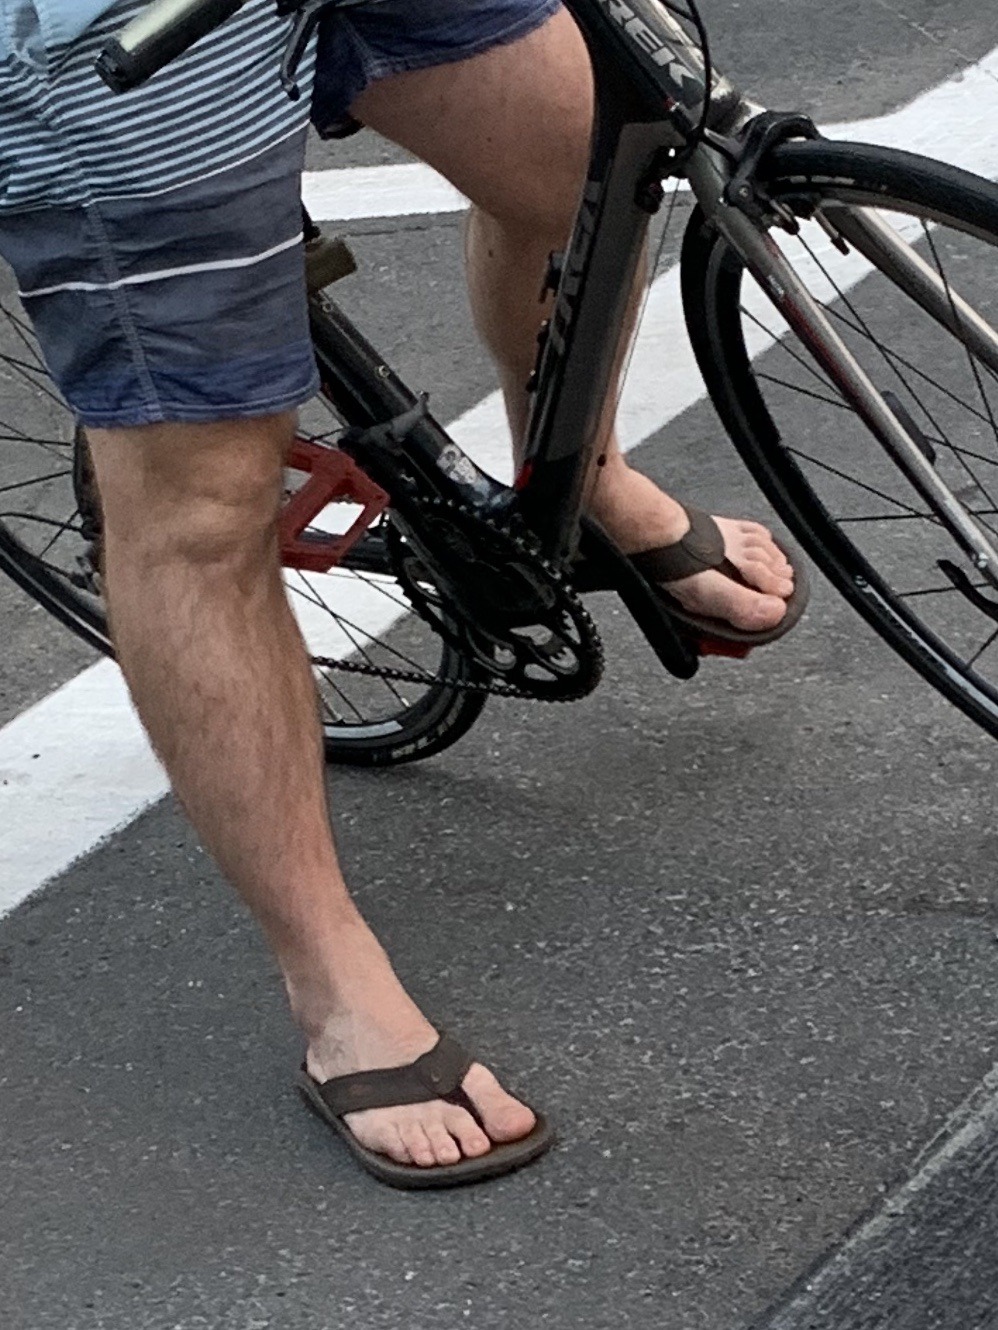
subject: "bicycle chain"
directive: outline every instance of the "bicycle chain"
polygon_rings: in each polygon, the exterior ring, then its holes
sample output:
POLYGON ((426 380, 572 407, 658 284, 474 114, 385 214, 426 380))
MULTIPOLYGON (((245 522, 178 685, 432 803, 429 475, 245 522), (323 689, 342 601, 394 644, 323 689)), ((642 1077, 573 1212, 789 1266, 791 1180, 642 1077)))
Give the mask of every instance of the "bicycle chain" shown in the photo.
POLYGON ((565 701, 578 700, 567 696, 540 699, 534 694, 505 683, 497 679, 461 679, 436 675, 421 671, 366 665, 359 662, 311 656, 311 663, 319 668, 379 678, 396 682, 419 684, 426 686, 438 685, 462 691, 530 700, 565 701))
MULTIPOLYGON (((542 695, 489 676, 483 667, 473 665, 479 677, 463 678, 444 677, 426 672, 325 657, 311 657, 312 663, 321 668, 427 686, 439 685, 474 693, 536 701, 567 702, 579 700, 593 690, 602 673, 604 658, 603 646, 596 625, 588 611, 568 585, 562 572, 539 552, 533 540, 473 509, 450 500, 433 496, 422 501, 422 506, 445 512, 457 512, 486 526, 491 533, 509 541, 519 553, 538 564, 556 585, 559 593, 568 603, 583 633, 580 649, 591 651, 594 658, 593 680, 582 687, 556 695, 542 695)), ((437 628, 432 617, 413 601, 412 610, 437 633, 437 628)))

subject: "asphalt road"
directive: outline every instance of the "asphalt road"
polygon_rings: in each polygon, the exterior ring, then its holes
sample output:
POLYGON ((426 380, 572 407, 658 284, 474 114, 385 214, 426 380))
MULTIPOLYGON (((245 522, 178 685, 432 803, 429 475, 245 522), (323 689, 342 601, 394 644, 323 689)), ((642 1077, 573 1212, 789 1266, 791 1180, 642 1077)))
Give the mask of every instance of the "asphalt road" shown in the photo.
MULTIPOLYGON (((338 837, 359 901, 425 1009, 495 1063, 558 1123, 561 1146, 537 1167, 486 1188, 413 1198, 378 1187, 298 1102, 290 1082, 300 1051, 261 942, 169 801, 162 802, 0 922, 0 1319, 6 1330, 197 1330, 560 1327, 722 1330, 785 1315, 796 1280, 921 1163, 928 1140, 956 1141, 949 1115, 993 1067, 998 1037, 993 745, 897 663, 822 582, 805 623, 784 645, 738 666, 714 663, 686 686, 663 678, 631 624, 608 602, 594 602, 610 655, 606 682, 590 700, 569 708, 493 702, 472 734, 439 759, 394 774, 329 773, 338 837)), ((889 5, 745 0, 706 8, 718 55, 762 101, 806 106, 822 119, 856 118, 888 110, 995 46, 998 23, 976 3, 906 0, 903 20, 889 5)), ((363 266, 353 299, 372 338, 450 419, 494 387, 484 355, 472 348, 453 217, 362 224, 351 237, 363 266)), ((904 1296, 916 1319, 819 1319, 812 1306, 772 1326, 998 1326, 998 1297, 990 1298, 995 1156, 989 1134, 974 1136, 946 1209, 903 1209, 910 1257, 872 1277, 904 1296), (943 1280, 906 1293, 921 1233, 940 1234, 940 1213, 973 1220, 961 1250, 974 1296, 959 1309, 943 1280)), ((10 718, 90 659, 11 588, 0 586, 2 720, 10 718)), ((714 510, 766 511, 701 403, 670 427, 672 485, 714 510)), ((317 167, 401 160, 367 135, 313 152, 317 167)))

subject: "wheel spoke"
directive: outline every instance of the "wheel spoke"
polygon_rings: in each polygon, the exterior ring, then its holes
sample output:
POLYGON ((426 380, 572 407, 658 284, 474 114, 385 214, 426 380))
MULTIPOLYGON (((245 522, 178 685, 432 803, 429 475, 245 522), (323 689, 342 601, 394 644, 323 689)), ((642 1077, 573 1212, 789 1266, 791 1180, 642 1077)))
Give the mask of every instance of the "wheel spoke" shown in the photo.
MULTIPOLYGON (((934 238, 923 219, 922 225, 924 234, 939 276, 943 283, 952 318, 958 329, 962 327, 962 321, 948 277, 943 268, 934 238)), ((966 356, 968 364, 990 424, 993 436, 998 443, 998 426, 992 406, 985 389, 976 358, 971 352, 963 337, 958 337, 966 356)), ((988 495, 989 501, 994 504, 994 500, 988 495)))
MULTIPOLYGON (((370 640, 370 635, 359 625, 354 623, 339 611, 333 609, 325 599, 319 594, 308 580, 299 572, 299 576, 307 589, 307 592, 296 586, 289 587, 294 593, 315 606, 326 611, 348 636, 352 633, 370 640)), ((377 638, 377 646, 395 657, 402 667, 418 670, 422 668, 418 663, 383 639, 377 638)), ((407 612, 411 613, 411 606, 404 602, 407 612)))
POLYGON ((32 390, 41 392, 47 399, 64 411, 65 406, 61 398, 51 387, 43 372, 35 367, 25 364, 7 355, 0 354, 0 363, 9 365, 16 375, 29 384, 32 390))
MULTIPOLYGON (((881 350, 897 364, 916 376, 933 389, 984 423, 989 423, 987 416, 934 377, 892 348, 879 343, 881 350)), ((853 408, 839 396, 835 398, 814 392, 788 380, 781 379, 767 372, 759 371, 755 377, 852 413, 853 408)), ((949 449, 955 454, 992 466, 998 466, 997 460, 947 439, 937 438, 935 442, 949 449)), ((872 335, 832 306, 825 306, 825 312, 836 321, 867 341, 876 342, 872 335)), ((804 357, 794 352, 790 346, 780 342, 781 349, 802 366, 811 369, 804 357)), ((743 309, 747 317, 771 336, 776 337, 760 320, 743 309)), ((985 365, 988 374, 998 383, 998 376, 985 365)), ((835 390, 829 384, 830 392, 835 390)))
MULTIPOLYGON (((328 688, 338 696, 345 705, 348 710, 352 712, 357 721, 363 723, 366 718, 359 708, 345 692, 333 677, 330 670, 319 666, 319 672, 328 688)), ((329 713, 330 719, 335 723, 342 723, 343 717, 334 711, 319 689, 323 706, 329 713)))
MULTIPOLYGON (((49 385, 43 383, 47 377, 44 366, 23 361, 19 358, 8 353, 0 353, 0 362, 22 370, 30 374, 38 376, 39 380, 43 381, 42 385, 47 389, 49 385)), ((48 391, 54 400, 58 400, 49 388, 48 391)))
POLYGON ((57 533, 67 529, 82 533, 82 526, 76 527, 71 525, 74 517, 80 515, 75 511, 68 519, 62 520, 39 514, 28 513, 17 510, 12 511, 0 511, 0 521, 12 520, 19 522, 28 523, 44 527, 57 528, 57 533))
POLYGON ((784 352, 821 385, 825 388, 829 396, 837 393, 835 386, 821 373, 811 359, 799 352, 783 337, 778 335, 757 315, 742 304, 741 309, 743 317, 747 318, 753 325, 770 337, 774 345, 779 347, 784 352))
POLYGON ((899 500, 859 480, 840 469, 795 447, 788 447, 787 451, 794 456, 807 462, 855 487, 903 510, 910 517, 915 517, 934 522, 939 522, 934 514, 922 512, 899 500))
POLYGON ((852 408, 841 398, 835 399, 802 386, 779 378, 771 374, 760 372, 756 376, 759 380, 769 382, 777 386, 785 388, 800 395, 835 407, 846 412, 852 412, 852 408))
POLYGON ((52 523, 57 529, 39 553, 37 558, 44 559, 58 541, 70 531, 80 533, 83 528, 73 525, 74 520, 81 516, 77 507, 66 521, 52 523))
MULTIPOLYGON (((921 379, 929 386, 985 423, 990 423, 986 415, 922 369, 891 348, 878 342, 867 329, 861 327, 832 306, 825 306, 826 313, 854 333, 877 345, 884 355, 921 379)), ((842 398, 829 395, 835 389, 828 383, 829 394, 822 394, 768 372, 760 370, 756 374, 756 378, 852 414, 854 408, 842 398)), ((759 318, 743 307, 743 314, 770 336, 790 358, 810 372, 823 383, 827 383, 804 358, 776 336, 759 318)), ((934 442, 952 451, 955 455, 992 466, 998 466, 998 461, 963 445, 958 445, 948 438, 935 438, 934 442)), ((998 377, 988 367, 984 367, 997 383, 998 377)))
MULTIPOLYGON (((803 237, 802 244, 811 259, 836 293, 839 302, 849 311, 862 333, 876 349, 881 358, 930 423, 939 441, 948 446, 946 434, 922 398, 905 378, 881 341, 874 334, 854 302, 832 275, 827 266, 803 237)), ((990 503, 995 502, 976 476, 964 457, 956 453, 958 461, 972 480, 985 493, 990 503)), ((933 240, 923 219, 922 228, 935 255, 933 240)), ((994 433, 994 419, 988 406, 988 418, 994 433)), ((956 311, 950 294, 951 309, 955 316, 956 311)), ((946 284, 946 278, 940 270, 940 277, 946 284)))
POLYGON ((913 510, 907 513, 876 514, 864 515, 836 516, 836 521, 840 524, 855 524, 879 522, 905 522, 915 520, 932 520, 933 515, 913 510))
POLYGON ((70 444, 62 440, 40 438, 36 436, 31 436, 20 433, 5 433, 1 431, 12 428, 0 422, 0 443, 8 443, 23 446, 28 444, 46 451, 57 449, 61 451, 60 461, 65 461, 65 453, 70 444))
MULTIPOLYGON (((881 349, 902 367, 919 378, 930 387, 984 423, 989 423, 986 415, 915 363, 904 356, 892 347, 885 347, 881 345, 881 349)), ((833 307, 826 307, 826 313, 851 331, 874 344, 877 340, 833 307)), ((994 459, 972 453, 967 453, 991 465, 998 465, 994 459)), ((955 445, 948 443, 956 452, 961 450, 955 445)))
POLYGON ((411 612, 412 606, 397 589, 397 583, 390 581, 381 582, 375 580, 376 575, 359 571, 338 568, 334 566, 326 576, 341 578, 346 581, 360 580, 372 590, 377 592, 392 604, 407 613, 411 612))
POLYGON ((44 364, 29 322, 4 301, 0 300, 0 312, 5 316, 15 335, 22 343, 38 369, 44 370, 44 364))
MULTIPOLYGON (((376 662, 365 644, 365 639, 371 641, 370 637, 360 626, 353 623, 338 611, 334 611, 308 579, 299 574, 309 593, 307 597, 313 604, 329 613, 351 644, 354 650, 372 670, 376 672, 376 662)), ((379 648, 384 649, 405 663, 408 668, 419 669, 418 665, 393 648, 390 644, 379 638, 375 639, 379 648)), ((409 704, 392 679, 382 678, 381 682, 393 695, 400 706, 404 707, 409 704)))
POLYGON ((967 660, 966 665, 968 669, 973 667, 977 662, 985 653, 998 639, 998 629, 995 629, 989 636, 981 647, 967 660))
POLYGON ((0 485, 0 494, 7 493, 61 479, 72 475, 71 468, 40 477, 34 477, 26 480, 0 485))
MULTIPOLYGON (((858 329, 876 349, 881 358, 902 385, 931 424, 938 441, 948 447, 947 435, 922 398, 901 373, 894 359, 873 332, 853 301, 831 274, 827 266, 806 241, 801 241, 809 256, 835 291, 839 302, 850 312, 858 329)), ((959 317, 948 281, 942 269, 932 234, 923 219, 921 226, 936 263, 937 270, 947 292, 952 316, 959 326, 959 317)), ((975 361, 962 339, 958 338, 970 363, 981 396, 987 411, 986 418, 997 438, 994 416, 980 380, 975 361)), ((965 456, 955 451, 958 462, 975 485, 979 487, 991 503, 995 501, 969 465, 965 456)))
MULTIPOLYGON (((896 593, 900 599, 909 599, 943 594, 958 595, 960 590, 951 583, 945 586, 924 588, 910 591, 900 591, 896 593)), ((988 589, 989 584, 983 583, 970 583, 977 590, 984 590, 988 589)))

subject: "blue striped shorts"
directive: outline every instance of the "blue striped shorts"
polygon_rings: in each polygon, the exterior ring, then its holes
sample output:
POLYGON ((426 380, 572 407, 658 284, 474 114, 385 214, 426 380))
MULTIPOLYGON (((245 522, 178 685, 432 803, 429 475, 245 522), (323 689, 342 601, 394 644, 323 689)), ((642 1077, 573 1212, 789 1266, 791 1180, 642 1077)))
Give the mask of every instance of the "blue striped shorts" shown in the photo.
MULTIPOLYGON (((53 377, 82 423, 98 427, 233 418, 272 413, 300 405, 317 389, 305 304, 299 185, 308 115, 308 98, 292 104, 281 91, 276 75, 288 28, 270 0, 249 0, 238 14, 143 87, 117 98, 102 86, 91 69, 96 52, 140 6, 134 0, 121 0, 71 45, 0 59, 0 253, 11 267, 53 377)), ((361 0, 323 18, 313 113, 320 128, 335 126, 368 83, 398 72, 465 58, 537 28, 558 6, 558 0, 361 0)), ((0 0, 0 19, 10 40, 31 0, 0 0)), ((303 91, 312 86, 314 51, 299 72, 303 91)))

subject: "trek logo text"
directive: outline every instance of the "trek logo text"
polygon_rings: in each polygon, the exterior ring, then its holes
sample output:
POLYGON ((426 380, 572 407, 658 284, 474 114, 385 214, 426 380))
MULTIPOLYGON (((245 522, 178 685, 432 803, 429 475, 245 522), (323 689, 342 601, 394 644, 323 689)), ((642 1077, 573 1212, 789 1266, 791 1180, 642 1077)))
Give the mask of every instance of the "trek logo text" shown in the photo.
POLYGON ((695 84, 702 98, 703 84, 700 74, 702 67, 699 54, 689 43, 685 33, 663 13, 662 19, 676 30, 677 46, 669 45, 646 24, 624 0, 600 0, 609 15, 637 46, 648 55, 657 66, 668 69, 673 78, 684 93, 682 102, 687 102, 690 90, 686 89, 688 84, 695 84))

